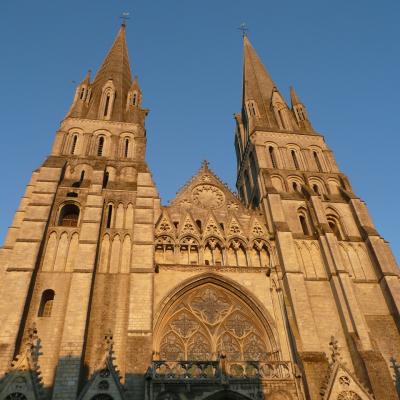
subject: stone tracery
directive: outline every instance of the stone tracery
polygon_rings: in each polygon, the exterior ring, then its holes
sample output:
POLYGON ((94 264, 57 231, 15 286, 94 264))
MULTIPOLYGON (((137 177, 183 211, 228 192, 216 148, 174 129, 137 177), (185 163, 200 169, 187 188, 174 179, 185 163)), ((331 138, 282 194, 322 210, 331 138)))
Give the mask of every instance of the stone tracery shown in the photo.
POLYGON ((237 297, 223 288, 212 284, 206 284, 188 292, 171 307, 163 320, 157 340, 160 359, 169 361, 178 360, 206 361, 216 359, 219 355, 223 355, 229 360, 245 360, 264 361, 272 359, 277 356, 272 351, 272 345, 261 322, 251 309, 237 297))

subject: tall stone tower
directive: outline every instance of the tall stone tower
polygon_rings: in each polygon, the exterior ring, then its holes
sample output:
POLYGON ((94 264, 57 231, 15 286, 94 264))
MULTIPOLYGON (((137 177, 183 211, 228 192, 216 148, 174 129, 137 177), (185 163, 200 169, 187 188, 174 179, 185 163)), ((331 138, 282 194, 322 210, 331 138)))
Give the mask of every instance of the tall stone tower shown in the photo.
POLYGON ((400 359, 399 311, 400 305, 400 286, 397 266, 388 246, 374 228, 363 202, 355 196, 346 177, 340 172, 322 136, 313 129, 303 104, 292 89, 290 110, 248 40, 244 37, 243 111, 235 117, 237 125, 235 141, 238 164, 238 198, 205 163, 167 206, 162 206, 145 160, 146 134, 144 123, 148 111, 142 108, 142 95, 137 78, 131 78, 124 24, 92 82, 89 73, 78 86, 72 106, 57 132, 51 154, 32 176, 1 251, 0 274, 0 400, 222 400, 306 400, 395 400, 397 396, 389 367, 390 358, 400 359))
POLYGON ((354 194, 348 179, 338 168, 333 154, 325 142, 324 137, 313 129, 305 107, 293 89, 290 90, 291 109, 287 104, 253 48, 248 38, 244 36, 244 53, 242 111, 235 115, 237 126, 235 137, 237 161, 237 187, 241 199, 248 207, 257 208, 265 215, 269 231, 273 234, 277 249, 287 311, 299 360, 308 384, 309 396, 317 398, 326 369, 325 355, 330 336, 334 335, 341 343, 343 360, 370 388, 378 399, 396 399, 391 381, 389 362, 391 355, 399 357, 400 345, 399 327, 400 287, 398 267, 389 246, 376 230, 364 202, 354 194))
MULTIPOLYGON (((88 74, 78 87, 71 108, 57 132, 51 154, 33 174, 2 249, 0 319, 2 328, 0 336, 0 374, 5 373, 14 357, 22 358, 30 334, 37 331, 40 344, 38 361, 46 397, 56 399, 75 399, 86 378, 90 377, 112 345, 114 357, 130 348, 135 353, 140 353, 148 331, 152 296, 154 209, 159 200, 145 160, 146 134, 144 123, 148 110, 142 108, 142 95, 137 78, 132 80, 126 41, 125 26, 122 25, 111 48, 92 82, 88 74)), ((119 363, 119 373, 124 375, 126 366, 125 360, 119 363)), ((147 369, 151 352, 146 363, 147 369)), ((133 368, 140 368, 138 363, 133 368)))

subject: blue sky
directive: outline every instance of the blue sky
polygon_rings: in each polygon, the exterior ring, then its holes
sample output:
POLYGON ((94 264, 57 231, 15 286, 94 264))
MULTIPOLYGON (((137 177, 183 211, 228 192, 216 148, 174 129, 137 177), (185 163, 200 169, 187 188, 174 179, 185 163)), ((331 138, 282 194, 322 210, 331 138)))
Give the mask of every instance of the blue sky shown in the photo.
POLYGON ((390 243, 398 259, 400 254, 398 203, 400 187, 397 181, 400 142, 398 125, 400 84, 399 1, 322 0, 272 2, 264 0, 160 0, 156 1, 100 0, 0 0, 0 35, 1 39, 0 76, 1 81, 0 112, 2 147, 0 163, 3 173, 1 189, 0 238, 1 243, 32 171, 39 166, 49 152, 58 124, 69 108, 75 88, 74 82, 82 79, 87 69, 97 69, 115 37, 123 11, 130 12, 127 35, 133 73, 138 75, 143 92, 143 104, 151 110, 147 122, 148 140, 147 159, 164 203, 195 173, 203 159, 208 159, 213 170, 234 189, 235 161, 233 142, 234 123, 232 115, 240 109, 242 46, 238 25, 245 20, 250 29, 249 37, 282 92, 288 97, 288 86, 293 84, 307 108, 315 128, 324 135, 335 154, 342 171, 348 175, 355 191, 367 204, 379 231, 390 243))

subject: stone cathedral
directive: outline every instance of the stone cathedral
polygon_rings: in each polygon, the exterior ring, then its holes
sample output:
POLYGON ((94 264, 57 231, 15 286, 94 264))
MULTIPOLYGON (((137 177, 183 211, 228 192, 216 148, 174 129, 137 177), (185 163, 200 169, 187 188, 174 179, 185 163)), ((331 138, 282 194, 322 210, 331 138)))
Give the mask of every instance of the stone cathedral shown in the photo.
POLYGON ((142 106, 142 92, 137 78, 132 79, 126 40, 126 29, 123 23, 106 58, 93 79, 88 74, 78 86, 70 109, 56 133, 51 154, 32 175, 1 250, 0 280, 0 400, 391 400, 397 399, 400 382, 400 288, 399 269, 387 242, 377 233, 364 202, 354 193, 349 180, 339 169, 322 135, 314 130, 304 105, 292 87, 289 107, 246 36, 243 41, 242 109, 235 116, 234 142, 237 160, 237 196, 222 182, 205 161, 166 207, 162 205, 145 157, 147 109, 142 106))

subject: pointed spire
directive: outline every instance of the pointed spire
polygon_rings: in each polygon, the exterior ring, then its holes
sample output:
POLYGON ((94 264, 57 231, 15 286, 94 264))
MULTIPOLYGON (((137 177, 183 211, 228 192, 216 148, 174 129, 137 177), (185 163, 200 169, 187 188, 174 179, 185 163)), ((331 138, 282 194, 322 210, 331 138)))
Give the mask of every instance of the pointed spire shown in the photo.
POLYGON ((297 95, 293 86, 290 86, 290 95, 291 99, 292 107, 295 105, 302 104, 297 95))
POLYGON ((243 106, 244 108, 249 101, 255 101, 258 107, 258 112, 261 118, 264 118, 270 127, 275 126, 276 124, 273 117, 273 114, 270 109, 272 94, 276 86, 246 35, 243 37, 244 55, 243 78, 243 106))
POLYGON ((112 109, 111 120, 123 121, 127 95, 132 83, 132 79, 127 46, 126 39, 126 29, 125 24, 122 24, 114 42, 97 73, 92 84, 92 98, 87 117, 97 119, 103 89, 106 84, 111 82, 116 94, 112 109))

